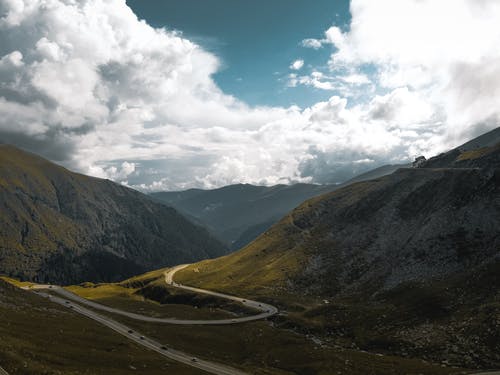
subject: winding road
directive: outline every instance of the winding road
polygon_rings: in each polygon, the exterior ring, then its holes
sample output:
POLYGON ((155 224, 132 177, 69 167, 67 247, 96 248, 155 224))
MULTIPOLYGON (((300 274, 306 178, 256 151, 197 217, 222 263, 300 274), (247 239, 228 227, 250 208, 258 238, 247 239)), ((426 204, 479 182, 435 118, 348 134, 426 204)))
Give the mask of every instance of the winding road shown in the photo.
POLYGON ((240 303, 245 306, 261 312, 258 314, 239 318, 231 319, 207 320, 202 321, 198 319, 195 324, 235 324, 264 319, 272 316, 278 313, 278 309, 274 306, 265 303, 243 298, 193 287, 182 285, 173 281, 174 274, 190 265, 188 264, 184 265, 181 265, 174 267, 165 273, 165 282, 169 285, 185 290, 193 292, 217 297, 234 301, 240 303))
POLYGON ((230 295, 182 285, 174 282, 173 277, 176 272, 188 266, 189 265, 181 265, 173 268, 165 273, 165 282, 171 286, 197 293, 209 295, 234 301, 240 303, 245 306, 259 311, 258 314, 247 316, 227 319, 201 320, 169 318, 157 318, 135 313, 125 311, 97 303, 83 298, 61 287, 54 285, 35 285, 28 289, 48 289, 68 299, 88 306, 94 309, 100 310, 127 317, 136 320, 154 323, 186 325, 220 325, 237 324, 264 319, 274 315, 278 312, 277 308, 271 305, 256 301, 230 295))
POLYGON ((237 302, 260 312, 257 314, 244 317, 229 319, 203 320, 186 320, 171 318, 156 318, 129 312, 96 303, 83 298, 59 286, 53 285, 32 285, 21 289, 31 290, 39 295, 98 322, 112 329, 138 344, 148 348, 168 358, 205 371, 213 374, 230 375, 245 375, 246 373, 234 368, 213 362, 198 359, 192 355, 166 347, 156 341, 146 337, 126 326, 106 316, 101 315, 80 305, 86 305, 91 308, 124 316, 133 319, 148 322, 187 325, 217 325, 236 324, 268 318, 278 312, 277 308, 271 305, 256 301, 183 285, 174 282, 173 278, 176 272, 189 265, 180 265, 171 269, 164 274, 166 284, 189 291, 224 298, 237 302), (47 290, 55 292, 59 297, 45 292, 47 290))

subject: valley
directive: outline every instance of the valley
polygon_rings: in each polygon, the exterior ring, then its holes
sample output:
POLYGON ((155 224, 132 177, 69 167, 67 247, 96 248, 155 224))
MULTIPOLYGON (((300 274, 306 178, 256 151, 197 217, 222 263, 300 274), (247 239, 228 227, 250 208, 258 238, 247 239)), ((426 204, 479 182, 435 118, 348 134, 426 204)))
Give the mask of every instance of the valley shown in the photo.
MULTIPOLYGON (((287 330, 277 328, 274 321, 249 323, 244 317, 224 324, 193 326, 178 322, 172 326, 172 320, 162 321, 154 319, 131 318, 115 308, 105 309, 102 316, 103 307, 77 297, 54 286, 42 285, 23 285, 27 293, 34 292, 72 311, 86 316, 120 333, 135 342, 170 358, 217 374, 242 374, 248 371, 253 374, 290 374, 301 371, 323 374, 327 374, 331 372, 361 374, 367 373, 376 374, 396 373, 402 369, 406 371, 418 371, 424 374, 454 374, 463 373, 460 369, 447 369, 420 361, 406 360, 335 347, 320 342, 313 337, 305 337, 287 330), (225 366, 240 363, 241 370, 232 369, 225 366), (226 365, 220 365, 209 362, 215 359, 226 365), (184 351, 197 354, 183 354, 184 351), (192 363, 192 358, 196 358, 196 362, 192 363), (207 363, 203 358, 210 359, 207 363)), ((88 285, 91 289, 107 288, 105 303, 114 307, 116 302, 112 295, 121 296, 123 292, 106 285, 92 287, 88 285)), ((173 287, 165 281, 165 274, 158 274, 163 280, 165 288, 173 287)), ((157 282, 149 277, 145 277, 146 283, 157 282)), ((138 305, 147 306, 152 302, 142 301, 138 305)), ((80 293, 89 295, 82 287, 80 293)), ((140 307, 141 313, 148 308, 140 307)), ((126 279, 123 285, 130 285, 126 279)), ((99 297, 93 301, 100 301, 99 297)))
MULTIPOLYGON (((86 373, 128 373, 120 367, 133 352, 147 374, 155 374, 154 360, 177 373, 263 374, 466 374, 478 369, 499 368, 500 306, 500 264, 498 260, 500 216, 499 161, 498 132, 492 132, 486 142, 476 140, 427 161, 420 168, 400 168, 391 174, 340 186, 333 191, 305 201, 243 249, 214 259, 162 268, 110 283, 102 283, 100 278, 62 287, 33 282, 44 277, 22 277, 22 282, 6 276, 0 286, 0 302, 7 324, 5 345, 11 345, 11 354, 0 358, 2 367, 11 374, 36 374, 43 368, 57 368, 57 360, 71 374, 80 374, 76 360, 60 360, 61 352, 54 348, 46 358, 38 348, 23 362, 22 350, 39 341, 22 341, 30 325, 15 326, 16 319, 28 319, 34 324, 43 323, 47 330, 38 332, 40 341, 56 329, 69 340, 75 340, 74 353, 84 350, 78 342, 86 342, 98 359, 107 357, 101 345, 109 345, 118 362, 86 373), (19 306, 33 305, 16 318, 8 315, 19 306), (117 342, 127 342, 127 352, 117 352, 117 342), (107 344, 95 335, 114 338, 116 344, 107 344)), ((127 369, 134 371, 140 368, 131 363, 127 369)), ((195 229, 211 238, 204 229, 195 229)), ((36 203, 36 213, 43 207, 36 203)), ((97 358, 94 366, 102 366, 97 358)))
POLYGON ((500 0, 254 0, 0 0, 0 375, 500 375, 500 0))
POLYGON ((173 207, 190 219, 206 228, 217 238, 232 250, 238 250, 251 242, 277 222, 287 213, 306 200, 335 190, 353 183, 368 180, 390 174, 400 168, 410 166, 406 164, 399 165, 385 165, 365 173, 360 174, 340 184, 329 184, 321 185, 300 183, 289 185, 277 185, 269 187, 244 184, 227 186, 219 189, 209 190, 194 189, 178 192, 160 192, 152 193, 151 196, 158 201, 173 207), (239 215, 242 211, 245 215, 239 215))

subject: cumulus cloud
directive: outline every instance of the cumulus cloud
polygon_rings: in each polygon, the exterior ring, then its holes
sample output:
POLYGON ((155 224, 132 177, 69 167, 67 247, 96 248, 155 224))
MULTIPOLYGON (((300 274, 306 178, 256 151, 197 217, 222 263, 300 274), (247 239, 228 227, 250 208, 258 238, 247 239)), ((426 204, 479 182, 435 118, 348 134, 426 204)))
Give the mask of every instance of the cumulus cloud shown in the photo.
POLYGON ((317 89, 332 91, 338 88, 335 84, 335 77, 327 76, 321 72, 317 71, 313 71, 308 75, 299 76, 295 73, 291 73, 288 77, 288 87, 296 87, 299 85, 311 86, 317 89))
POLYGON ((288 87, 307 86, 320 90, 336 92, 337 94, 341 94, 346 97, 355 97, 359 95, 373 90, 373 85, 371 80, 364 74, 353 72, 347 72, 346 69, 342 69, 342 71, 338 70, 334 72, 329 72, 325 73, 318 70, 313 70, 308 74, 300 75, 296 72, 288 75, 287 85, 288 87))
POLYGON ((301 70, 304 65, 304 60, 300 59, 297 59, 299 60, 295 60, 290 66, 290 69, 295 70, 301 70))
POLYGON ((338 48, 340 48, 344 41, 344 35, 338 26, 333 26, 328 29, 324 32, 324 37, 320 39, 310 38, 303 39, 301 42, 301 46, 307 48, 311 48, 316 50, 321 48, 326 45, 334 45, 338 48))
POLYGON ((221 91, 212 78, 221 64, 216 56, 175 32, 153 27, 138 19, 123 0, 0 0, 0 140, 22 146, 82 172, 110 179, 147 191, 219 186, 239 182, 266 184, 296 182, 341 182, 352 175, 388 162, 400 162, 422 153, 434 153, 479 131, 478 123, 487 123, 481 129, 494 126, 498 113, 500 52, 496 49, 500 36, 497 26, 500 16, 499 6, 492 0, 444 0, 438 3, 428 0, 374 1, 352 0, 351 7, 353 20, 349 31, 344 32, 332 25, 320 39, 305 39, 301 45, 311 48, 333 48, 327 70, 315 69, 307 73, 302 60, 293 61, 288 81, 290 87, 301 85, 331 92, 331 98, 306 108, 252 107, 221 91), (365 66, 371 66, 374 73, 367 72, 365 66))
POLYGON ((323 44, 322 40, 312 38, 309 38, 302 40, 301 45, 302 47, 316 49, 316 50, 322 48, 323 44))
POLYGON ((500 29, 496 26, 500 20, 500 3, 494 0, 475 1, 471 0, 452 0, 432 1, 404 0, 396 2, 388 0, 374 2, 367 0, 351 0, 352 21, 350 31, 343 33, 335 27, 329 29, 326 39, 337 48, 329 62, 332 70, 346 65, 357 66, 372 64, 377 68, 377 84, 384 89, 406 88, 426 99, 426 106, 432 106, 436 116, 440 116, 443 124, 442 135, 452 143, 484 130, 480 123, 489 122, 493 125, 498 121, 500 98, 500 76, 498 71, 500 52, 496 47, 500 41, 500 29))

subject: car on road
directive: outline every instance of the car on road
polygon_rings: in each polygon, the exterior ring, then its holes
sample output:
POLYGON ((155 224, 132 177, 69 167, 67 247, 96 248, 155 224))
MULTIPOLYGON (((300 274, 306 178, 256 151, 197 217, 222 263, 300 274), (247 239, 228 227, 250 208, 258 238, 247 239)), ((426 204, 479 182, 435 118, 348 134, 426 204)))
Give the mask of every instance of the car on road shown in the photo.
POLYGON ((168 350, 168 348, 164 346, 161 346, 161 349, 164 350, 168 350))
POLYGON ((243 303, 247 302, 245 301, 247 300, 242 300, 243 303))
POLYGON ((131 334, 133 333, 133 330, 128 330, 128 333, 131 334))
POLYGON ((145 340, 145 337, 144 336, 140 336, 141 341, 142 340, 145 340))
POLYGON ((199 360, 195 357, 194 357, 190 360, 193 362, 197 362, 199 360))
POLYGON ((235 323, 236 322, 238 321, 235 319, 230 320, 235 323))

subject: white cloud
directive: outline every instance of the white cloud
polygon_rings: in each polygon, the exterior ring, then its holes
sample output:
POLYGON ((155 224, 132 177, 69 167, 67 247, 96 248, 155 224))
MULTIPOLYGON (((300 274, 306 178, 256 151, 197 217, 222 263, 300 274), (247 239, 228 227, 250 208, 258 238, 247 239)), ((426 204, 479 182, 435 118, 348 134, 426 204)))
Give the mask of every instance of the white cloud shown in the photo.
POLYGON ((90 166, 89 171, 93 176, 114 180, 120 182, 125 182, 130 175, 135 172, 136 168, 136 163, 130 163, 125 161, 120 165, 117 166, 113 165, 105 167, 102 167, 94 165, 90 166))
POLYGON ((324 43, 327 43, 335 45, 336 47, 340 49, 344 47, 345 39, 344 35, 340 29, 339 27, 333 26, 332 26, 325 32, 325 36, 324 43))
POLYGON ((330 62, 331 69, 347 65, 375 64, 379 72, 378 83, 382 88, 393 89, 399 87, 406 87, 424 97, 445 124, 442 135, 454 141, 470 134, 477 124, 493 119, 498 119, 500 99, 500 76, 497 68, 500 64, 500 51, 497 47, 500 40, 500 2, 493 0, 476 1, 472 0, 443 0, 438 2, 427 0, 404 0, 396 2, 389 0, 374 1, 366 0, 351 0, 352 21, 350 31, 345 33, 330 29, 328 39, 339 49, 333 53, 330 62))
MULTIPOLYGON (((442 140, 457 143, 478 128, 474 124, 498 116, 500 79, 498 51, 500 8, 495 1, 444 0, 440 2, 425 0, 378 1, 352 0, 353 19, 350 31, 346 33, 334 26, 328 29, 322 39, 306 39, 301 44, 309 48, 333 47, 328 70, 314 69, 308 74, 291 73, 288 78, 289 87, 303 85, 332 92, 332 97, 307 108, 251 107, 220 90, 212 79, 220 64, 216 56, 176 33, 152 27, 137 18, 122 0, 0 0, 0 140, 23 146, 86 173, 119 181, 145 190, 178 189, 193 187, 214 187, 237 182, 271 184, 294 181, 340 182, 353 174, 387 162, 398 162, 421 153, 430 154, 448 147, 442 140), (365 64, 374 66, 375 74, 365 73, 365 64)), ((300 70, 305 63, 298 61, 293 70, 300 70)))
POLYGON ((318 49, 322 48, 323 45, 322 40, 311 38, 306 39, 302 40, 301 45, 306 48, 318 49))
POLYGON ((338 87, 334 83, 334 78, 326 76, 322 73, 318 71, 312 71, 309 75, 299 76, 297 74, 293 73, 288 76, 288 87, 296 87, 300 85, 310 86, 320 90, 333 91, 338 87))
POLYGON ((312 87, 319 90, 330 91, 340 94, 346 97, 353 97, 359 95, 356 91, 362 90, 362 92, 371 91, 372 81, 364 74, 356 73, 352 72, 348 74, 344 72, 330 72, 327 74, 317 70, 313 70, 312 72, 306 75, 299 75, 296 73, 292 73, 288 75, 287 86, 292 88, 300 85, 312 87))
POLYGON ((293 70, 301 70, 304 65, 304 60, 300 59, 299 59, 297 60, 296 60, 290 65, 290 69, 293 70))
POLYGON ((311 48, 316 50, 321 48, 325 45, 332 44, 339 48, 343 45, 344 41, 344 35, 338 26, 333 26, 326 30, 322 39, 308 38, 301 41, 301 46, 307 48, 311 48))
POLYGON ((0 68, 16 67, 20 67, 24 64, 22 60, 23 58, 23 54, 18 51, 14 51, 4 56, 0 59, 0 68))
POLYGON ((346 83, 351 84, 359 85, 370 84, 371 80, 365 74, 353 73, 345 76, 340 76, 339 79, 346 83))

